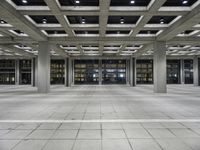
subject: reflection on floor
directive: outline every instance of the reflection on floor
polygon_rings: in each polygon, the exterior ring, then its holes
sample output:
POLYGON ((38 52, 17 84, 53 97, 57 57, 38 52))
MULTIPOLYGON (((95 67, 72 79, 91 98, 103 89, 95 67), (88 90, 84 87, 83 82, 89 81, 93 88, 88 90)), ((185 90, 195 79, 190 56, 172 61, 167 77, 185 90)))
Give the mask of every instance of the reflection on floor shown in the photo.
POLYGON ((186 120, 193 119, 200 120, 200 87, 195 87, 191 85, 168 85, 168 94, 156 94, 152 92, 152 86, 142 86, 133 87, 125 86, 74 86, 69 88, 60 86, 52 86, 50 94, 37 94, 36 88, 28 86, 0 86, 0 150, 66 150, 157 150, 200 150, 200 123, 195 121, 187 122, 172 122, 169 120, 178 119, 186 120), (2 123, 6 120, 43 120, 47 123, 30 123, 25 122, 17 123, 2 123), (67 120, 71 123, 62 122, 54 123, 48 123, 48 120, 67 120), (85 123, 84 120, 90 121, 96 119, 96 123, 85 123), (150 119, 159 119, 160 121, 155 122, 150 119), (137 123, 137 119, 142 119, 143 121, 137 123), (124 120, 121 122, 116 122, 120 119, 124 120), (164 119, 169 121, 168 122, 161 121, 164 119), (130 120, 136 121, 130 123, 130 120), (147 119, 150 122, 145 122, 147 119), (111 120, 116 121, 112 123, 111 120))

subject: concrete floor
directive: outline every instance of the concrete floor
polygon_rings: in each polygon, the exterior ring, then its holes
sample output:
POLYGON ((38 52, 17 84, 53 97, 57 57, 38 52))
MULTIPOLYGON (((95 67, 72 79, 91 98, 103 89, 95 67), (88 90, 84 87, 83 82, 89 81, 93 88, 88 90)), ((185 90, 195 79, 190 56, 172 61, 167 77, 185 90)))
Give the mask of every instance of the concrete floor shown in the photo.
POLYGON ((200 150, 200 87, 195 87, 192 85, 168 85, 168 94, 154 94, 152 85, 132 87, 115 85, 117 86, 74 86, 69 88, 60 86, 53 86, 50 94, 37 94, 36 88, 28 86, 0 86, 0 150, 67 150, 200 150))

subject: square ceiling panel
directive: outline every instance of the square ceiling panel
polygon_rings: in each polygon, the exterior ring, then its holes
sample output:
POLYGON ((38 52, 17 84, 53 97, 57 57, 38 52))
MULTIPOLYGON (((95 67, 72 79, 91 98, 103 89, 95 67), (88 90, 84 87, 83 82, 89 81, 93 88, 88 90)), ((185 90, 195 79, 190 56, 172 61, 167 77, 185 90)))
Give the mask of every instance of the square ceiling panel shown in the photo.
POLYGON ((75 34, 99 34, 99 31, 85 31, 75 30, 75 32, 74 30, 75 34))
POLYGON ((45 30, 48 35, 57 34, 65 34, 67 33, 63 30, 51 31, 53 30, 45 30))
POLYGON ((151 0, 111 0, 111 6, 148 6, 148 4, 149 4, 151 0))
POLYGON ((106 30, 106 34, 129 34, 130 32, 130 30, 117 31, 113 30, 112 32, 112 30, 108 30, 107 32, 106 30))
POLYGON ((153 16, 148 23, 149 24, 168 24, 176 18, 176 16, 153 16))
POLYGON ((97 16, 67 16, 68 20, 69 20, 70 24, 98 24, 99 22, 99 17, 97 16))
POLYGON ((45 24, 43 23, 50 24, 58 24, 59 23, 56 18, 55 16, 29 16, 35 23, 42 24, 42 23, 45 24))
POLYGON ((160 31, 158 30, 142 30, 138 33, 141 34, 156 34, 160 31))
POLYGON ((182 33, 184 34, 189 34, 193 32, 195 30, 187 30, 182 33))
POLYGON ((58 0, 61 6, 99 6, 99 0, 58 0))
POLYGON ((109 16, 108 20, 108 24, 136 24, 138 20, 140 17, 141 16, 109 16))
POLYGON ((167 0, 164 4, 163 6, 184 6, 182 7, 187 6, 191 6, 196 2, 199 0, 167 0))
POLYGON ((18 6, 46 6, 46 2, 45 4, 44 0, 12 0, 12 2, 18 6))

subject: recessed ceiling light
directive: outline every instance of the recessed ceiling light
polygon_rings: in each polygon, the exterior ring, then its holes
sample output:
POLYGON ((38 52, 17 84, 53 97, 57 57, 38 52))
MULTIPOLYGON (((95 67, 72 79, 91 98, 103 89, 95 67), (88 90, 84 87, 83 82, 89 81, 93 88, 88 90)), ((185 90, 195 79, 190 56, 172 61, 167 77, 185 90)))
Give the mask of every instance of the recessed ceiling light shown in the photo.
POLYGON ((124 24, 124 18, 121 18, 120 21, 121 24, 124 24))
POLYGON ((77 4, 80 4, 80 1, 79 0, 75 0, 76 5, 77 4))
POLYGON ((2 20, 0 20, 0 23, 2 24, 6 23, 2 20))
POLYGON ((22 3, 27 4, 29 2, 26 0, 22 0, 22 3))
POLYGON ((83 24, 87 23, 86 22, 85 18, 82 18, 81 23, 83 24))
POLYGON ((134 4, 135 2, 135 0, 131 0, 130 3, 130 4, 134 4))
POLYGON ((21 30, 19 34, 23 35, 25 33, 23 32, 21 30))
POLYGON ((47 19, 45 18, 43 18, 42 21, 43 24, 46 24, 47 23, 47 19))
POLYGON ((161 24, 164 24, 164 18, 161 18, 160 21, 161 24))
POLYGON ((187 4, 188 2, 188 0, 183 0, 182 2, 183 4, 187 4))

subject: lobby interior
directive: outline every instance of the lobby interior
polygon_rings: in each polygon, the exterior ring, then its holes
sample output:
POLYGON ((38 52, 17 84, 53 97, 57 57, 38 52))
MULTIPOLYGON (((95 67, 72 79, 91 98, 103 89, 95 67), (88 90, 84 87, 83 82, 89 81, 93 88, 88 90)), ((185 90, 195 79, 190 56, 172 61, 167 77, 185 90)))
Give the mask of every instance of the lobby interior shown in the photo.
POLYGON ((0 150, 126 150, 200 150, 200 36, 200 0, 2 0, 0 4, 0 150))

